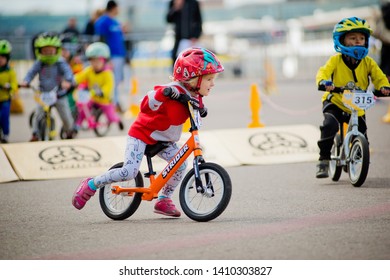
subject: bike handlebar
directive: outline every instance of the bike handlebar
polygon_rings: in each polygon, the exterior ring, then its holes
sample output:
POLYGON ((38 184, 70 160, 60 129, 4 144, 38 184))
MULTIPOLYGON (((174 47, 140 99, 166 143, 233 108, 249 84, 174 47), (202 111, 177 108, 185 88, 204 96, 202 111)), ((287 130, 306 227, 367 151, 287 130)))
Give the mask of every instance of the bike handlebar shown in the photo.
MULTIPOLYGON (((343 91, 351 88, 346 87, 336 87, 331 91, 329 92, 334 93, 342 93, 345 92, 343 91)), ((390 97, 390 95, 385 95, 379 90, 374 90, 373 94, 377 97, 390 97)), ((326 89, 325 85, 319 85, 318 88, 319 91, 326 91, 326 89)), ((386 89, 390 90, 390 87, 383 87, 386 89)))
MULTIPOLYGON (((189 100, 190 102, 190 97, 186 94, 180 94, 180 97, 176 100, 184 104, 187 104, 189 100)), ((164 87, 163 94, 164 96, 169 97, 172 95, 173 91, 174 90, 170 87, 166 87, 165 89, 164 87)))

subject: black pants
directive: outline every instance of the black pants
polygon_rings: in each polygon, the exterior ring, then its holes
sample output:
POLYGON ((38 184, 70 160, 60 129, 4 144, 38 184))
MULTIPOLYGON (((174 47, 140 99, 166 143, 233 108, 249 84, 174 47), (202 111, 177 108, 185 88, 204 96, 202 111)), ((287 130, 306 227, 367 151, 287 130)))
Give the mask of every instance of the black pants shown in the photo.
MULTIPOLYGON (((324 101, 323 106, 323 110, 324 118, 323 123, 320 127, 321 135, 320 139, 317 143, 320 150, 319 160, 330 160, 331 150, 333 142, 335 136, 339 130, 340 125, 343 125, 344 122, 348 123, 350 118, 350 114, 346 113, 335 105, 328 101, 324 101)), ((367 137, 367 130, 366 119, 365 115, 358 117, 358 122, 359 126, 358 129, 361 133, 367 137)))

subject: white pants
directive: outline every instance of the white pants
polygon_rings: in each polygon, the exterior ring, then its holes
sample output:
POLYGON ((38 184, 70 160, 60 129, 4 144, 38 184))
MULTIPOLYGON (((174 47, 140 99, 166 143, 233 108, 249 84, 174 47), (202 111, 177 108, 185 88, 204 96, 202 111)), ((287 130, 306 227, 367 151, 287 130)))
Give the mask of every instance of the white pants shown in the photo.
MULTIPOLYGON (((131 180, 135 178, 138 172, 145 152, 146 144, 142 141, 133 137, 127 136, 127 141, 123 168, 112 169, 101 175, 94 178, 94 185, 98 188, 111 183, 131 180)), ((171 198, 175 189, 179 184, 184 174, 187 164, 185 161, 169 180, 162 190, 161 194, 167 197, 171 198)), ((176 143, 171 143, 168 147, 158 153, 157 155, 168 162, 172 159, 179 149, 176 143)))

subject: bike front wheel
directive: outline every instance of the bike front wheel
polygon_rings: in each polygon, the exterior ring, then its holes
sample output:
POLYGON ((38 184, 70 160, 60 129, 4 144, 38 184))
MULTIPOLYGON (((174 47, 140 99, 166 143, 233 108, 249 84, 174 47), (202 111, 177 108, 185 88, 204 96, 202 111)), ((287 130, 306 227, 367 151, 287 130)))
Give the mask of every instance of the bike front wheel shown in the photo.
MULTIPOLYGON (((118 182, 106 185, 100 189, 99 194, 99 199, 100 205, 104 213, 110 218, 114 220, 123 220, 128 218, 135 213, 141 203, 142 193, 135 193, 131 194, 127 193, 113 194, 111 190, 112 186, 117 185, 124 187, 143 187, 144 185, 143 179, 141 174, 139 171, 137 175, 134 179, 122 182, 118 182)), ((123 163, 118 163, 110 168, 110 170, 118 168, 122 168, 123 163)))
POLYGON ((369 164, 370 158, 368 141, 363 135, 357 135, 352 142, 349 155, 348 168, 349 176, 351 184, 356 187, 360 187, 365 181, 368 174, 369 164))
POLYGON ((53 117, 51 115, 50 118, 50 127, 48 127, 48 123, 47 116, 43 116, 42 118, 38 120, 38 124, 39 138, 43 141, 50 141, 55 139, 55 121, 53 117))
POLYGON ((95 116, 96 126, 94 127, 94 131, 97 136, 99 137, 103 137, 107 135, 109 131, 111 123, 106 115, 102 110, 98 109, 94 112, 95 116))
POLYGON ((206 186, 206 190, 204 193, 196 191, 195 174, 194 169, 191 169, 184 178, 182 182, 179 195, 181 207, 185 214, 192 219, 199 222, 206 222, 217 218, 226 208, 229 204, 232 192, 232 185, 230 177, 224 168, 214 163, 203 163, 199 165, 199 172, 203 187, 206 186))
POLYGON ((334 139, 334 141, 333 145, 331 149, 331 159, 329 163, 329 174, 331 178, 333 181, 337 181, 340 179, 342 171, 342 167, 343 166, 339 165, 339 161, 335 158, 340 158, 341 142, 340 144, 341 139, 339 134, 337 134, 334 139))

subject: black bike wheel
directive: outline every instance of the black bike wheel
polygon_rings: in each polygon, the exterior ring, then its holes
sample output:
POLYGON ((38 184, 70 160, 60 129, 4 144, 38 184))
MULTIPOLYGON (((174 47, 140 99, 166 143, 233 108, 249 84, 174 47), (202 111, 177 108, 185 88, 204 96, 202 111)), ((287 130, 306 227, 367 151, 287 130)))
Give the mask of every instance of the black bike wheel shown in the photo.
POLYGON ((339 158, 340 156, 340 150, 341 145, 340 140, 341 142, 340 136, 341 135, 337 134, 334 139, 334 142, 331 151, 331 159, 329 163, 329 174, 330 176, 333 181, 337 181, 340 179, 342 171, 342 167, 339 163, 335 158, 339 158))
POLYGON ((32 128, 33 124, 34 117, 35 115, 35 111, 33 111, 30 113, 29 120, 29 127, 32 128))
POLYGON ((41 141, 45 141, 49 140, 49 135, 47 127, 45 118, 43 118, 38 121, 38 127, 39 135, 38 135, 41 141))
POLYGON ((368 174, 370 158, 369 147, 367 139, 361 135, 357 135, 353 141, 350 149, 348 167, 348 171, 351 184, 356 187, 360 187, 364 183, 366 179, 368 174))
POLYGON ((53 117, 50 117, 51 128, 50 129, 48 132, 49 136, 49 140, 52 141, 50 140, 55 140, 56 134, 55 121, 53 117))
POLYGON ((95 116, 96 126, 94 129, 95 134, 99 137, 103 137, 107 135, 109 131, 110 127, 110 122, 105 114, 100 109, 96 109, 98 110, 95 110, 95 116))
POLYGON ((229 176, 225 169, 217 164, 207 162, 199 165, 199 170, 202 182, 202 185, 207 186, 207 192, 203 193, 197 192, 195 182, 195 173, 193 168, 187 173, 182 182, 179 195, 181 207, 185 214, 192 219, 199 222, 206 222, 217 218, 226 208, 229 204, 232 192, 232 184, 229 176))
MULTIPOLYGON (((119 185, 123 187, 144 187, 143 177, 139 171, 137 175, 134 179, 127 181, 114 183, 106 185, 100 189, 99 194, 99 199, 100 205, 105 215, 114 220, 123 220, 128 218, 135 213, 141 203, 142 193, 135 193, 131 195, 127 193, 122 193, 118 195, 112 193, 111 188, 114 185, 119 185)), ((123 167, 123 161, 122 163, 118 163, 111 167, 110 170, 123 167)))

